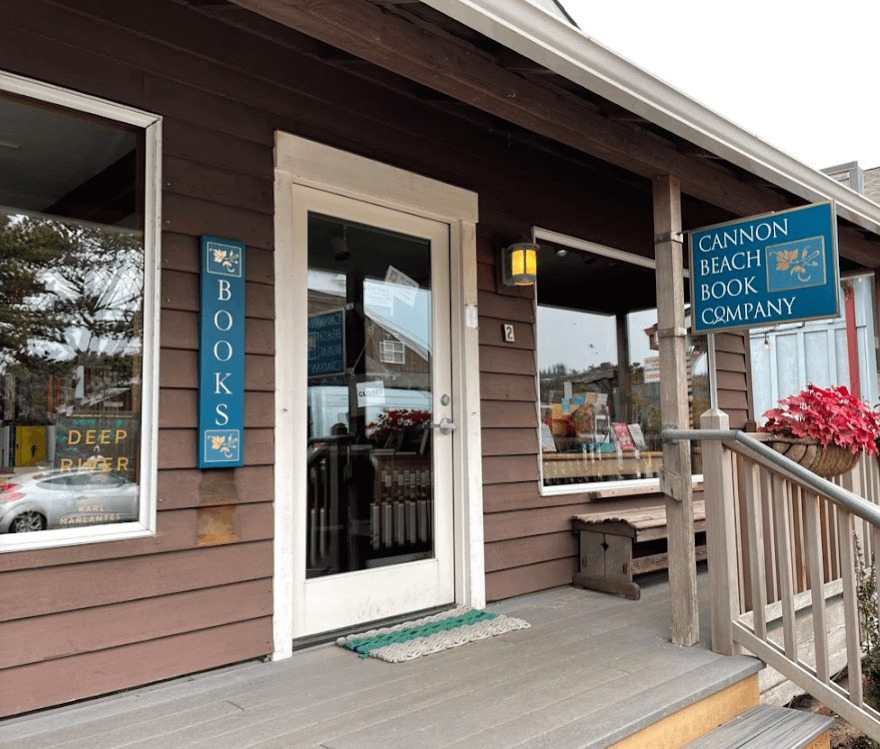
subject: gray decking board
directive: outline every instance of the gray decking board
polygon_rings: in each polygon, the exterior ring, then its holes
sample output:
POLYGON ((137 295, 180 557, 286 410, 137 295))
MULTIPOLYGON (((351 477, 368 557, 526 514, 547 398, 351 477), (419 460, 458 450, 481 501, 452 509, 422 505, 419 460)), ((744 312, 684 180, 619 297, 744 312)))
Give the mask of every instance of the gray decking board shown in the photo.
POLYGON ((823 734, 834 722, 834 718, 767 705, 761 705, 728 722, 712 732, 687 744, 683 749, 716 749, 720 747, 729 747, 741 749, 798 749, 823 734))
POLYGON ((578 694, 537 714, 527 713, 504 725, 492 727, 451 746, 464 747, 467 741, 480 748, 517 746, 530 747, 603 747, 620 740, 691 703, 697 681, 705 692, 707 687, 719 689, 731 683, 726 669, 714 674, 710 662, 678 673, 671 673, 660 664, 578 694))
MULTIPOLYGON (((668 682, 673 668, 667 658, 654 659, 657 648, 652 647, 629 655, 636 661, 640 655, 644 661, 638 672, 638 680, 632 679, 632 672, 616 668, 617 660, 591 663, 586 659, 574 660, 570 655, 560 663, 551 665, 543 674, 546 683, 539 683, 536 677, 540 672, 523 673, 515 688, 508 683, 487 690, 480 685, 471 692, 444 703, 442 714, 421 719, 418 715, 410 716, 420 732, 427 726, 437 726, 427 746, 443 746, 477 734, 483 735, 491 728, 510 734, 512 726, 523 726, 515 731, 523 738, 529 735, 527 727, 549 721, 556 723, 606 709, 605 699, 624 699, 632 694, 668 682), (477 711, 472 709, 472 694, 478 696, 482 708, 477 711), (519 687, 524 682, 527 688, 519 687)), ((377 746, 387 746, 387 738, 382 726, 377 726, 378 736, 359 734, 329 742, 328 747, 366 747, 377 746)), ((409 739, 408 746, 415 748, 421 745, 409 739)))
MULTIPOLYGON (((642 601, 632 601, 592 591, 561 588, 489 605, 490 610, 526 619, 532 627, 402 664, 363 659, 332 644, 301 651, 286 661, 246 664, 54 710, 0 722, 0 744, 6 749, 113 749, 244 749, 248 747, 296 749, 437 749, 478 746, 482 749, 549 746, 560 749, 606 746, 656 719, 758 669, 757 661, 747 658, 725 658, 711 653, 706 645, 682 649, 669 643, 669 604, 664 572, 642 578, 642 601)), ((703 635, 708 638, 708 615, 704 606, 703 635)), ((701 593, 707 581, 701 576, 701 593)))
MULTIPOLYGON (((151 742, 153 746, 174 746, 172 737, 182 728, 208 725, 231 714, 240 714, 241 710, 228 701, 213 701, 205 705, 191 708, 187 711, 174 713, 161 720, 146 722, 134 722, 118 724, 110 730, 88 738, 90 749, 114 749, 143 741, 151 742)), ((51 746, 59 749, 80 746, 80 739, 57 744, 40 744, 41 748, 51 746)))
MULTIPOLYGON (((693 689, 695 681, 699 682, 703 693, 717 691, 732 683, 727 674, 715 672, 710 664, 676 675, 656 685, 647 685, 644 689, 634 692, 628 700, 622 695, 610 705, 601 707, 566 722, 560 721, 558 726, 529 737, 519 745, 524 749, 554 749, 561 746, 583 749, 598 749, 620 741, 638 731, 647 727, 693 702, 693 689)), ((479 736, 476 743, 482 746, 482 740, 479 736)))
MULTIPOLYGON (((376 702, 352 701, 350 696, 346 695, 303 711, 288 712, 282 700, 270 709, 260 710, 247 725, 236 727, 235 723, 241 723, 237 716, 216 722, 207 732, 223 734, 227 728, 234 730, 223 738, 237 747, 257 746, 256 740, 272 742, 278 736, 281 746, 299 746, 307 741, 359 731, 358 746, 367 746, 365 736, 372 727, 383 723, 396 722, 403 716, 420 726, 433 725, 434 721, 417 719, 420 713, 448 716, 453 710, 452 700, 464 700, 466 707, 473 704, 473 694, 478 691, 481 699, 489 699, 493 688, 500 693, 511 688, 501 679, 496 677, 491 685, 477 673, 468 672, 469 680, 466 685, 451 682, 441 688, 426 687, 420 691, 387 696, 382 689, 376 689, 376 702)), ((211 746, 203 730, 188 736, 180 735, 177 746, 191 746, 188 741, 200 737, 200 741, 192 746, 211 746)), ((403 733, 398 727, 395 731, 399 737, 403 733)), ((380 745, 386 745, 386 739, 382 738, 380 745)), ((530 681, 536 677, 532 671, 530 681)))
POLYGON ((221 681, 224 685, 240 679, 251 680, 250 672, 264 665, 258 662, 249 662, 199 675, 180 679, 160 685, 153 685, 76 704, 0 721, 0 739, 5 742, 23 739, 32 736, 42 736, 41 748, 79 736, 95 735, 104 723, 111 729, 120 724, 120 716, 138 723, 141 714, 156 710, 155 715, 167 715, 183 711, 194 705, 210 703, 214 699, 210 694, 221 681))
MULTIPOLYGON (((446 716, 453 712, 459 725, 473 703, 473 694, 477 695, 483 703, 505 702, 509 705, 520 696, 526 703, 534 701, 527 694, 542 688, 542 700, 552 700, 555 691, 567 696, 588 688, 592 683, 625 677, 626 672, 604 669, 598 673, 584 675, 584 667, 563 653, 556 661, 542 662, 531 655, 520 657, 517 663, 517 679, 511 682, 509 666, 502 664, 480 665, 481 670, 467 669, 467 682, 462 685, 462 669, 455 671, 443 683, 433 680, 430 685, 417 683, 419 691, 394 689, 394 694, 389 694, 387 689, 376 690, 375 704, 358 704, 358 710, 351 708, 351 697, 347 695, 329 703, 322 703, 307 711, 306 720, 322 719, 322 723, 309 725, 288 733, 284 730, 284 723, 290 724, 296 720, 280 702, 268 717, 268 722, 242 729, 235 738, 243 746, 251 745, 255 735, 282 735, 286 741, 302 740, 315 735, 315 731, 323 731, 325 736, 352 733, 355 727, 364 731, 377 724, 395 720, 405 714, 421 727, 436 723, 434 719, 418 720, 418 712, 446 716), (456 709, 454 700, 464 701, 464 709, 456 709), (345 728, 339 728, 344 720, 345 728)), ((376 664, 389 669, 395 669, 402 665, 376 664)), ((366 737, 361 734, 357 740, 363 746, 366 737)), ((485 711, 479 711, 480 718, 485 720, 485 711)), ((219 721, 211 730, 222 726, 223 721, 219 721)), ((225 723, 235 722, 235 716, 225 723)))

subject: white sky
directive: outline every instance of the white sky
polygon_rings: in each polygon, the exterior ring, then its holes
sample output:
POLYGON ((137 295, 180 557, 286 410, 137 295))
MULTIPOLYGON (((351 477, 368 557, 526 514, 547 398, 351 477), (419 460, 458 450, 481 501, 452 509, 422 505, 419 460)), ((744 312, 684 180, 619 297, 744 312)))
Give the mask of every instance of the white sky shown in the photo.
POLYGON ((708 2, 704 0, 562 0, 565 7, 585 34, 788 154, 817 169, 857 161, 862 168, 880 167, 880 100, 877 81, 880 38, 880 3, 875 0, 836 0, 830 3, 813 0, 738 0, 737 4, 708 2))

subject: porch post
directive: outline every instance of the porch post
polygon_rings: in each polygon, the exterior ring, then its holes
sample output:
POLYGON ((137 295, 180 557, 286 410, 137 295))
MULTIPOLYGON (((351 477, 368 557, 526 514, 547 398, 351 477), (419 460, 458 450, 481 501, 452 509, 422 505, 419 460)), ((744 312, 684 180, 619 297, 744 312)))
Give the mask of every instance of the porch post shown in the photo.
MULTIPOLYGON (((664 427, 690 428, 690 422, 687 392, 688 372, 685 344, 686 338, 684 304, 680 180, 671 174, 653 178, 653 191, 659 356, 661 372, 661 419, 664 427)), ((661 487, 666 495, 671 611, 671 638, 673 643, 686 646, 699 642, 699 618, 697 594, 690 450, 690 442, 683 440, 676 443, 664 443, 661 487)))
MULTIPOLYGON (((738 612, 738 588, 734 581, 737 575, 735 513, 734 509, 735 501, 732 466, 721 441, 707 440, 702 443, 703 469, 706 510, 706 529, 708 553, 708 573, 711 601, 711 645, 714 652, 726 655, 733 655, 739 652, 739 647, 734 645, 732 623, 738 612)), ((729 430, 729 416, 718 409, 710 409, 701 415, 700 428, 708 430, 729 430)))

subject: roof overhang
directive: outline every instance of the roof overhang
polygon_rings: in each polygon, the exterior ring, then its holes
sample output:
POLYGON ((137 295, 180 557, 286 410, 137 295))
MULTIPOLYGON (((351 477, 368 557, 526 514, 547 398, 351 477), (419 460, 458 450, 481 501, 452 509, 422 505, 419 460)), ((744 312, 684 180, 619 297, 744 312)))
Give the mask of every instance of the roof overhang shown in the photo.
POLYGON ((776 148, 595 41, 585 34, 529 0, 421 0, 426 4, 575 83, 753 174, 810 202, 835 200, 838 216, 872 233, 880 236, 880 206, 776 148))

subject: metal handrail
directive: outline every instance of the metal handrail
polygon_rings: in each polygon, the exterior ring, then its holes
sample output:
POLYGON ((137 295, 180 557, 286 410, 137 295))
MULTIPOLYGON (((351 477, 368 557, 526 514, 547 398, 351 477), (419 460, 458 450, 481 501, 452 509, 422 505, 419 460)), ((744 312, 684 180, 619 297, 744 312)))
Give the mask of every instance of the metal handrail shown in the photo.
POLYGON ((761 462, 768 463, 792 476, 808 488, 827 497, 853 514, 875 525, 880 526, 880 507, 871 503, 826 479, 822 478, 776 451, 759 440, 740 430, 669 429, 662 430, 661 437, 663 441, 674 443, 683 440, 710 440, 728 442, 738 442, 763 459, 761 462))

